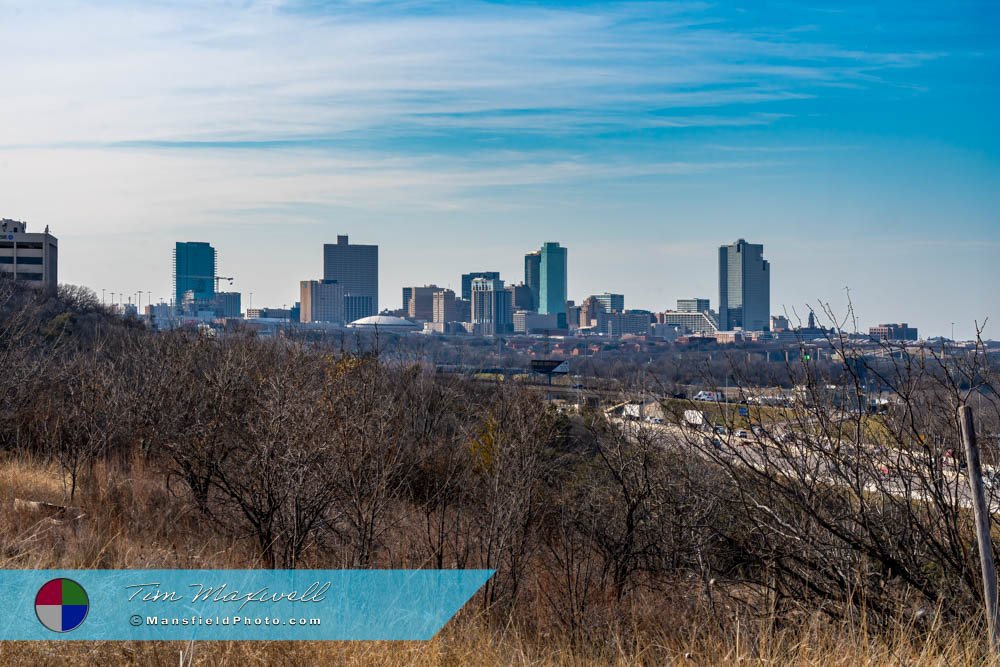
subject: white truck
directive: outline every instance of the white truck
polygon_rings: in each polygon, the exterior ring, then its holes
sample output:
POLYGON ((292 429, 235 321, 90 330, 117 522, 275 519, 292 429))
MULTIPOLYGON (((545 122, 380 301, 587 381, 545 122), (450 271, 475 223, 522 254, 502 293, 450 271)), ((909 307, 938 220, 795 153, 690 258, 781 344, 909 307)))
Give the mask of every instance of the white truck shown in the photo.
POLYGON ((724 398, 722 392, 712 391, 699 391, 692 399, 698 401, 717 402, 723 402, 724 398))
POLYGON ((705 425, 706 422, 704 413, 698 410, 693 410, 689 409, 684 411, 683 418, 685 423, 691 426, 701 427, 705 425))

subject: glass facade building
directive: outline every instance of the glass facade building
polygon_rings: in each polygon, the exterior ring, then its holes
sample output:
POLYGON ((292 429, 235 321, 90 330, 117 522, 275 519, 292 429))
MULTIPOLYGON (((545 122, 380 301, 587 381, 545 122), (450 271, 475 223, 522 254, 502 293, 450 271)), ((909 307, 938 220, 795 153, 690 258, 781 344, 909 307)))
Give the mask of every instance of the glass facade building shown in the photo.
POLYGON ((768 331, 770 322, 770 271, 769 262, 763 258, 763 244, 749 244, 742 238, 735 243, 719 247, 719 329, 725 331, 740 329, 747 331, 768 331))
POLYGON ((173 256, 173 275, 175 307, 180 308, 184 302, 186 293, 190 291, 195 303, 212 302, 215 295, 215 279, 217 268, 216 250, 207 242, 176 242, 173 256))
POLYGON ((538 313, 543 314, 557 314, 559 328, 567 328, 566 308, 567 292, 567 249, 556 242, 546 242, 540 250, 539 283, 539 292, 538 313))

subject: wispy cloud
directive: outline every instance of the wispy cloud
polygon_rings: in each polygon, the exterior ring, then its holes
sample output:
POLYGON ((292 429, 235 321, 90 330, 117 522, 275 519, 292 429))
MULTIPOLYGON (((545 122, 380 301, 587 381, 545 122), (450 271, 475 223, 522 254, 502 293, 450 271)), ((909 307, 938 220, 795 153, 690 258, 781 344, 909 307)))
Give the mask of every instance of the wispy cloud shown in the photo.
POLYGON ((0 66, 6 96, 18 104, 0 106, 0 145, 57 141, 269 141, 354 132, 394 135, 456 126, 500 133, 601 131, 610 128, 737 126, 777 122, 791 112, 772 105, 815 97, 825 86, 875 86, 897 68, 916 67, 937 53, 848 48, 824 42, 811 31, 794 35, 752 31, 723 22, 703 5, 622 4, 523 6, 465 3, 448 13, 425 3, 115 3, 95 5, 72 2, 0 7, 0 36, 6 55, 0 66))

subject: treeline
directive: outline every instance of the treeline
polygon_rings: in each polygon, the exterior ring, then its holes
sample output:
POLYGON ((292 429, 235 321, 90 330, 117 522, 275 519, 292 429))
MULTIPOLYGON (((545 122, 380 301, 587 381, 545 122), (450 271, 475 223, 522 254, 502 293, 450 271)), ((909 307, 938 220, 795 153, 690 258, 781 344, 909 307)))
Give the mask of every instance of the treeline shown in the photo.
MULTIPOLYGON (((57 463, 65 478, 65 503, 75 503, 96 467, 133 477, 139 461, 148 483, 160 485, 198 520, 176 523, 181 539, 221 532, 238 543, 246 567, 339 567, 489 568, 498 571, 475 600, 487 619, 560 635, 594 648, 608 632, 662 631, 665 619, 731 630, 735 618, 773 618, 776 628, 821 614, 833 620, 860 619, 875 626, 912 618, 917 627, 978 614, 980 599, 970 517, 962 504, 961 477, 941 451, 957 444, 956 405, 974 396, 981 412, 997 413, 996 384, 984 356, 973 356, 960 368, 925 357, 877 369, 879 385, 894 387, 892 410, 880 416, 846 408, 831 398, 831 384, 859 395, 869 383, 849 355, 839 370, 795 367, 810 396, 794 407, 722 413, 729 427, 715 431, 625 423, 600 413, 559 410, 530 387, 438 377, 422 364, 380 358, 378 351, 241 335, 213 336, 187 330, 155 334, 136 323, 110 316, 86 290, 64 288, 52 299, 0 286, 0 398, 0 446, 7 455, 57 463)), ((750 391, 753 370, 733 362, 728 379, 750 391)))

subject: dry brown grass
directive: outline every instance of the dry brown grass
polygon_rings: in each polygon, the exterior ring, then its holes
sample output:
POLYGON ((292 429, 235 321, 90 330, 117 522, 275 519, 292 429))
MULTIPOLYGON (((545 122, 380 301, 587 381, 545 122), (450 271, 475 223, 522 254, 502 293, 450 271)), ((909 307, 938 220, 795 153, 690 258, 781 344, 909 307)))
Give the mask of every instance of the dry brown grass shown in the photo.
MULTIPOLYGON (((469 608, 429 642, 0 642, 0 665, 353 665, 402 666, 525 665, 556 666, 597 665, 713 665, 744 664, 835 665, 963 665, 1000 664, 984 658, 981 628, 973 622, 968 627, 902 626, 875 634, 864 627, 833 625, 816 618, 776 631, 770 623, 710 622, 681 608, 672 609, 647 603, 645 617, 633 623, 623 618, 588 642, 574 646, 563 636, 492 625, 469 608)), ((255 566, 250 555, 236 541, 220 537, 167 491, 162 479, 135 460, 126 472, 101 466, 85 474, 77 503, 87 515, 81 522, 54 523, 32 513, 11 511, 14 497, 60 504, 66 501, 59 467, 25 459, 7 458, 0 465, 0 561, 3 568, 198 568, 255 566)))

